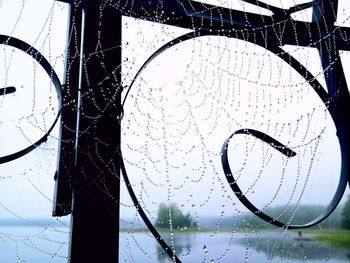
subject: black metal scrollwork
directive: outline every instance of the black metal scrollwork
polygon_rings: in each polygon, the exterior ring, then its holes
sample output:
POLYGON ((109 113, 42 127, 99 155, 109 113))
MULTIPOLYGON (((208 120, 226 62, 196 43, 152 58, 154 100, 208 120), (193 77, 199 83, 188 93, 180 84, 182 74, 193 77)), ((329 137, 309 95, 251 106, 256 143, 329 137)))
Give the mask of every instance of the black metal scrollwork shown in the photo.
MULTIPOLYGON (((291 13, 308 8, 324 8, 325 1, 319 0, 294 6, 286 10, 269 5, 259 1, 247 0, 244 1, 269 10, 274 14, 270 16, 263 16, 255 14, 249 14, 251 24, 246 13, 240 11, 207 5, 193 1, 168 1, 164 6, 162 15, 168 19, 158 18, 158 1, 149 1, 138 0, 134 1, 105 1, 120 11, 124 15, 168 24, 196 30, 172 40, 161 47, 150 57, 144 63, 135 76, 122 104, 124 105, 135 80, 153 59, 166 50, 184 41, 202 36, 215 35, 222 35, 243 40, 261 46, 274 54, 287 63, 307 81, 326 106, 335 124, 340 145, 342 162, 340 179, 335 195, 326 209, 319 217, 310 222, 303 225, 293 225, 281 222, 270 217, 251 203, 242 192, 232 174, 228 159, 228 148, 230 141, 234 139, 234 135, 242 134, 258 138, 286 156, 290 158, 298 154, 270 136, 259 131, 247 128, 236 131, 223 143, 221 159, 226 178, 232 190, 238 198, 249 210, 262 219, 276 226, 290 229, 310 227, 322 221, 330 215, 339 203, 350 179, 348 166, 350 146, 350 123, 347 115, 350 98, 339 57, 339 49, 344 48, 350 50, 349 41, 344 35, 342 29, 334 27, 334 22, 332 18, 310 23, 298 23, 291 18, 291 13), (330 56, 321 58, 326 77, 328 93, 321 85, 313 75, 295 59, 279 47, 284 44, 309 46, 311 42, 319 51, 321 56, 327 53, 325 46, 330 39, 335 43, 329 53, 333 52, 330 56), (279 36, 275 33, 274 23, 284 25, 286 34, 279 36), (272 36, 271 41, 267 41, 266 37, 256 33, 256 29, 272 36), (235 33, 234 27, 240 29, 241 33, 235 33), (297 36, 289 37, 285 35, 295 33, 297 36), (297 30, 301 30, 299 36, 297 30)), ((14 37, 0 35, 0 44, 8 45, 21 50, 35 59, 43 68, 50 77, 56 89, 60 109, 62 98, 62 87, 57 75, 52 67, 42 54, 30 45, 14 37)), ((130 183, 123 160, 122 153, 120 152, 121 170, 128 190, 135 207, 155 238, 174 262, 181 262, 174 252, 166 243, 150 221, 140 205, 130 183)), ((40 139, 23 150, 0 158, 0 164, 11 161, 23 156, 33 150, 46 140, 60 117, 58 111, 55 121, 40 139)), ((0 96, 16 92, 16 88, 11 86, 0 89, 0 96)), ((74 1, 63 1, 73 3, 74 1)))
MULTIPOLYGON (((61 108, 62 94, 62 89, 60 81, 56 73, 50 64, 44 56, 40 52, 30 45, 23 41, 19 39, 12 37, 4 35, 0 35, 0 44, 11 46, 20 50, 29 55, 38 62, 49 76, 55 88, 58 100, 58 107, 61 108)), ((41 144, 46 141, 51 132, 54 128, 59 118, 59 110, 54 121, 49 128, 41 138, 34 143, 23 149, 14 153, 4 156, 0 157, 0 164, 12 161, 21 157, 25 155, 35 149, 41 144)), ((13 93, 16 91, 16 87, 8 87, 0 89, 0 95, 3 95, 13 93)))
POLYGON ((238 185, 233 175, 229 164, 228 155, 228 148, 230 141, 234 139, 234 135, 242 134, 246 135, 253 136, 268 144, 275 149, 283 154, 288 157, 294 157, 297 153, 290 149, 286 146, 269 136, 259 131, 251 129, 240 129, 232 134, 224 143, 222 147, 222 154, 221 158, 223 169, 225 173, 226 178, 232 190, 237 197, 244 206, 257 216, 269 223, 276 226, 291 229, 298 229, 310 227, 315 225, 321 222, 327 218, 333 211, 336 207, 339 202, 342 195, 346 187, 346 180, 340 180, 336 193, 332 200, 326 209, 322 214, 312 221, 302 225, 294 225, 289 223, 285 223, 281 222, 276 219, 269 216, 265 213, 252 204, 249 200, 244 194, 238 185))
MULTIPOLYGON (((268 42, 263 41, 256 38, 252 39, 243 34, 229 37, 231 37, 247 41, 260 46, 275 54, 289 65, 305 79, 326 106, 334 121, 336 128, 341 149, 342 159, 341 173, 340 178, 336 192, 327 208, 320 216, 308 223, 301 225, 294 225, 281 222, 276 219, 272 218, 256 207, 248 200, 239 187, 235 179, 232 175, 228 159, 228 147, 230 140, 234 140, 234 135, 243 134, 256 137, 269 145, 286 156, 291 157, 295 156, 297 153, 268 135, 256 130, 250 129, 241 129, 233 133, 225 142, 222 147, 222 154, 221 159, 226 178, 231 188, 242 204, 257 216, 269 223, 278 227, 293 229, 307 228, 315 225, 323 221, 334 211, 341 199, 346 188, 349 179, 348 172, 349 142, 348 144, 349 126, 341 113, 345 110, 344 105, 339 102, 339 91, 341 89, 342 99, 349 100, 349 93, 344 88, 346 85, 344 78, 337 92, 327 92, 313 75, 298 61, 279 47, 278 43, 268 42)), ((169 256, 176 262, 181 262, 161 237, 150 221, 145 213, 139 205, 139 201, 135 195, 129 180, 123 160, 121 160, 121 167, 123 176, 130 195, 136 208, 153 235, 169 256)), ((127 92, 122 105, 124 105, 130 90, 136 79, 152 60, 163 52, 181 42, 198 37, 218 34, 199 29, 174 39, 161 47, 149 57, 141 67, 135 76, 127 92)), ((294 7, 287 11, 284 16, 290 19, 290 14, 299 10, 311 7, 319 3, 321 1, 314 1, 309 3, 294 7)), ((277 9, 273 9, 277 14, 287 10, 277 9)))

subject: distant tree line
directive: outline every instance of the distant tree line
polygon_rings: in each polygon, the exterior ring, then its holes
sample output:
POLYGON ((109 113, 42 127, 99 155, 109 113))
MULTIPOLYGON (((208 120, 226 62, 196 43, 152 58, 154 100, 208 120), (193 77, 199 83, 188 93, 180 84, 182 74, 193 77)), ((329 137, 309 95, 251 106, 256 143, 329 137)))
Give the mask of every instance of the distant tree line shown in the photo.
POLYGON ((183 213, 178 207, 176 203, 171 203, 170 205, 164 204, 166 203, 161 203, 159 206, 157 215, 157 219, 155 225, 156 227, 165 228, 169 228, 171 223, 173 228, 178 228, 193 227, 196 225, 195 222, 191 216, 190 213, 184 214, 183 213))
MULTIPOLYGON (((283 206, 279 206, 267 208, 264 212, 273 218, 275 218, 282 222, 290 224, 304 224, 313 220, 325 211, 326 207, 321 205, 299 205, 296 211, 294 211, 296 205, 291 205, 287 207, 283 206)), ((196 223, 190 214, 191 213, 184 214, 177 205, 176 203, 166 204, 162 202, 159 206, 155 226, 162 228, 169 228, 171 223, 174 229, 179 228, 192 227, 196 227, 196 223)), ((243 228, 250 227, 267 228, 271 228, 272 225, 264 221, 255 215, 247 213, 241 215, 229 216, 221 218, 219 225, 214 218, 199 218, 199 223, 201 227, 211 228, 215 227, 224 228, 240 227, 243 228)), ((318 225, 313 227, 316 228, 350 229, 350 195, 343 206, 338 206, 336 210, 326 219, 318 225)))
MULTIPOLYGON (((327 208, 321 205, 299 205, 296 211, 294 212, 295 205, 291 205, 287 207, 283 206, 279 206, 267 208, 267 209, 263 211, 271 217, 278 219, 280 222, 292 224, 304 224, 309 222, 316 218, 327 208)), ((221 219, 219 224, 214 218, 203 218, 198 221, 202 227, 213 228, 213 227, 228 228, 236 227, 241 228, 251 227, 258 228, 269 228, 274 227, 250 212, 242 214, 238 214, 234 216, 227 216, 221 219)), ((336 210, 326 219, 322 222, 313 228, 331 228, 336 229, 345 228, 350 229, 350 201, 347 201, 344 206, 338 206, 336 210)))
MULTIPOLYGON (((271 217, 276 219, 281 222, 291 224, 298 225, 307 223, 315 219, 325 211, 326 207, 321 205, 299 205, 294 212, 295 205, 291 205, 287 207, 283 206, 278 206, 269 208, 263 211, 271 217)), ((331 228, 338 229, 342 228, 342 208, 338 207, 329 217, 319 224, 313 227, 316 228, 331 228)), ((242 227, 252 226, 256 227, 267 228, 272 226, 255 215, 251 214, 252 215, 238 216, 236 222, 237 222, 237 226, 242 227)))

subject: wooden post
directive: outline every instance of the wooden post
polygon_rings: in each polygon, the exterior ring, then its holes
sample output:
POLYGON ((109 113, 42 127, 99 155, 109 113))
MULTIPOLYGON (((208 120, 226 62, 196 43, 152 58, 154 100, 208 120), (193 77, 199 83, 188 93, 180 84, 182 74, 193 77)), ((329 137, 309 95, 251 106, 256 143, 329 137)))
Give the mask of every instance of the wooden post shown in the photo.
POLYGON ((82 17, 82 42, 81 49, 82 53, 79 83, 80 101, 78 101, 78 122, 76 144, 76 169, 73 180, 73 206, 71 227, 70 262, 97 262, 112 263, 118 262, 119 224, 119 205, 120 179, 119 175, 120 167, 119 157, 120 137, 120 125, 121 59, 121 16, 116 9, 109 6, 106 1, 98 0, 87 0, 83 8, 82 17))
POLYGON ((62 110, 62 119, 60 156, 56 187, 56 204, 54 208, 54 215, 59 216, 69 213, 72 206, 70 249, 68 261, 73 263, 92 262, 117 263, 119 255, 119 220, 120 170, 119 151, 120 143, 121 87, 121 16, 117 10, 109 5, 107 1, 99 0, 86 0, 84 1, 71 1, 70 29, 65 92, 67 92, 62 110), (73 198, 69 197, 72 192, 73 198))

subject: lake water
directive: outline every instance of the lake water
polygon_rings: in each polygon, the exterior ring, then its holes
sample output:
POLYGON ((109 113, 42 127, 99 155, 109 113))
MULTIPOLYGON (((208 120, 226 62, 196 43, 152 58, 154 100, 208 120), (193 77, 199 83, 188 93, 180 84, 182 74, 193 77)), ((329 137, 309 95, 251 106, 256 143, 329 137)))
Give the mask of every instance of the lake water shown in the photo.
MULTIPOLYGON (((331 263, 350 262, 350 250, 330 247, 327 242, 307 241, 302 242, 294 240, 295 232, 281 233, 275 232, 262 232, 256 233, 252 232, 242 233, 229 232, 217 233, 206 232, 202 233, 175 233, 171 240, 169 233, 164 234, 164 238, 180 258, 184 262, 265 262, 288 262, 292 263, 303 262, 326 262, 331 263)), ((67 227, 0 227, 0 263, 25 262, 43 263, 50 262, 67 262, 69 232, 67 227)), ((120 262, 172 262, 149 233, 137 232, 135 233, 120 233, 120 262)))

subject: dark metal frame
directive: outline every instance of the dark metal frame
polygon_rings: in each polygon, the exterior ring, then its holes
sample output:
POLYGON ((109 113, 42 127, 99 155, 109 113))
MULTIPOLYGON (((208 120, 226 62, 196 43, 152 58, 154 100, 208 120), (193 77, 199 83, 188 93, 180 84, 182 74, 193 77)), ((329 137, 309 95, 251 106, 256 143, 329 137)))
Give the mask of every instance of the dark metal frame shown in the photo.
MULTIPOLYGON (((239 188, 232 175, 227 158, 227 147, 233 135, 241 133, 259 138, 287 156, 292 157, 295 153, 266 134, 248 128, 234 132, 222 147, 222 163, 227 178, 233 191, 244 205, 262 219, 279 227, 288 228, 300 228, 312 226, 325 219, 337 206, 350 179, 348 166, 350 145, 350 122, 347 117, 347 110, 350 103, 350 97, 340 59, 339 50, 350 50, 350 28, 335 26, 338 0, 317 0, 285 9, 278 8, 256 0, 245 1, 270 11, 272 16, 258 15, 192 1, 162 0, 135 0, 131 1, 97 0, 60 0, 70 4, 70 13, 66 75, 63 87, 62 106, 60 111, 62 123, 61 128, 60 153, 56 176, 55 199, 53 215, 60 216, 72 213, 70 252, 69 262, 118 262, 119 222, 119 206, 120 168, 135 206, 155 237, 168 255, 176 262, 181 262, 154 228, 143 211, 130 185, 120 150, 120 124, 123 103, 119 100, 122 89, 121 80, 121 15, 192 29, 193 32, 177 38, 163 46, 151 56, 137 74, 157 55, 173 45, 185 40, 207 35, 217 35, 240 39, 260 46, 272 52, 285 61, 307 80, 326 106, 334 121, 341 149, 341 175, 337 191, 326 211, 318 218, 304 225, 290 225, 274 220, 252 205, 239 188), (286 44, 317 48, 321 59, 328 91, 324 89, 306 68, 279 47, 286 44), (313 7, 313 22, 294 21, 291 17, 291 13, 313 7), (97 145, 92 146, 93 137, 102 139, 105 146, 96 150, 97 145), (91 117, 101 113, 96 106, 96 103, 105 106, 103 114, 96 118, 91 117), (84 74, 86 68, 93 68, 94 74, 84 74), (98 42, 105 50, 95 50, 98 42), (90 92, 92 96, 81 96, 90 92), (84 114, 79 110, 84 106, 84 114), (105 169, 100 170, 101 165, 105 165, 105 169)), ((12 160, 24 155, 15 153, 11 158, 12 160)), ((6 162, 5 157, 0 157, 0 163, 6 162)), ((42 141, 32 147, 37 147, 42 141)), ((0 39, 1 43, 8 43, 0 39)))

